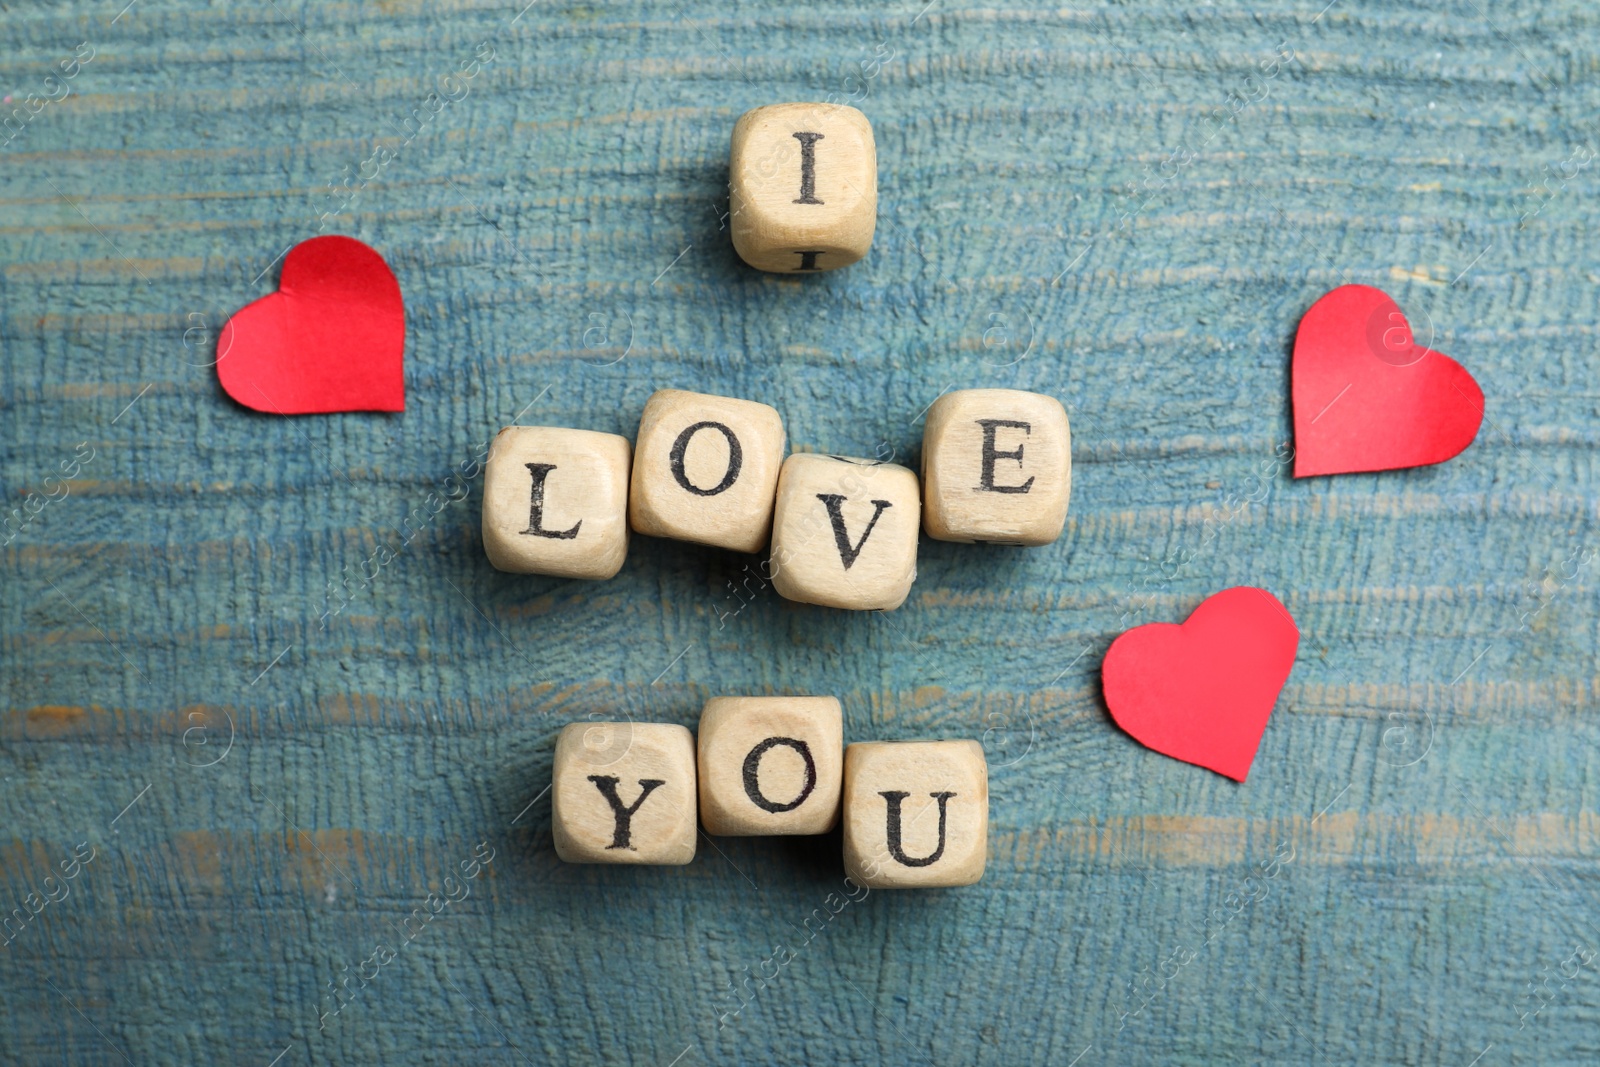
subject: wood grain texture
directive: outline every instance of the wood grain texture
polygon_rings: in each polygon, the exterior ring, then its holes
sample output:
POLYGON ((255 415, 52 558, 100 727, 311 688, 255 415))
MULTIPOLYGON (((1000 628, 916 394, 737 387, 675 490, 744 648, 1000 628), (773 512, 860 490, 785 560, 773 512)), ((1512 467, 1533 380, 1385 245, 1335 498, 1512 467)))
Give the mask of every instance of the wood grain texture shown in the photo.
POLYGON ((0 909, 39 903, 0 954, 0 1061, 10 1064, 697 1063, 1593 1063, 1600 1052, 1597 904, 1600 477, 1595 205, 1600 13, 1581 2, 1094 4, 1086 6, 414 3, 73 3, 12 4, 0 19, 4 94, 67 94, 0 135, 0 480, 13 521, 0 554, 0 909), (507 422, 632 434, 647 395, 666 386, 762 400, 782 411, 794 447, 916 464, 922 412, 944 389, 1003 386, 1059 396, 1072 418, 1076 485, 1064 538, 1030 551, 923 541, 912 598, 895 614, 855 614, 783 602, 748 557, 638 537, 619 577, 600 584, 498 574, 479 544, 480 484, 462 476, 507 422), (836 693, 848 740, 979 737, 991 764, 991 851, 984 883, 969 889, 845 896, 839 838, 719 840, 683 869, 575 868, 554 858, 546 787, 555 732, 584 717, 685 723, 716 693, 836 693), (1383 286, 1430 344, 1473 370, 1490 401, 1478 443, 1435 470, 1291 481, 1287 359, 1298 315, 1344 281, 1383 286), (408 303, 406 413, 283 420, 232 405, 207 365, 227 315, 273 288, 280 254, 324 227, 382 250, 408 303), (1246 787, 1145 751, 1114 729, 1097 695, 1100 655, 1127 625, 1183 618, 1207 593, 1244 582, 1273 589, 1302 627, 1301 652, 1246 787), (867 112, 878 137, 880 212, 872 253, 850 269, 798 280, 744 269, 725 230, 728 131, 751 106, 834 96, 867 112))

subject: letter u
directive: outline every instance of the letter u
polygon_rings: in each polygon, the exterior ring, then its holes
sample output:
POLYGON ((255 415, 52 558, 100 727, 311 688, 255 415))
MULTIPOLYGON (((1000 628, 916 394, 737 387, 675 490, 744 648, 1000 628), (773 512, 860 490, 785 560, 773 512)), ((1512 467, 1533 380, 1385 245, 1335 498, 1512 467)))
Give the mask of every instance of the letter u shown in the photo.
POLYGON ((929 794, 937 801, 939 814, 937 847, 927 856, 920 858, 911 858, 904 852, 902 836, 902 801, 910 795, 903 791, 884 791, 879 794, 887 800, 887 848, 894 859, 904 865, 912 867, 923 867, 931 865, 940 859, 945 848, 948 799, 955 796, 955 792, 942 792, 929 794))

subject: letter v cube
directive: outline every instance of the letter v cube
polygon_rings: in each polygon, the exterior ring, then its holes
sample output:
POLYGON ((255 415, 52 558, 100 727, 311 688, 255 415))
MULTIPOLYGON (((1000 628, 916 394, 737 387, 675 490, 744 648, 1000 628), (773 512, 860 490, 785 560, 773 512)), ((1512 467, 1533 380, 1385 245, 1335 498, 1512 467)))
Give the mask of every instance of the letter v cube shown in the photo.
POLYGON ((688 864, 695 856, 697 837, 697 789, 695 741, 688 728, 673 724, 620 722, 580 722, 567 725, 558 736, 554 756, 552 790, 552 828, 557 855, 566 862, 677 865, 688 864))
POLYGON ((778 483, 771 549, 771 570, 774 587, 781 596, 795 601, 856 610, 892 610, 905 601, 915 577, 921 510, 919 486, 915 473, 901 466, 868 460, 800 453, 785 460, 778 483))

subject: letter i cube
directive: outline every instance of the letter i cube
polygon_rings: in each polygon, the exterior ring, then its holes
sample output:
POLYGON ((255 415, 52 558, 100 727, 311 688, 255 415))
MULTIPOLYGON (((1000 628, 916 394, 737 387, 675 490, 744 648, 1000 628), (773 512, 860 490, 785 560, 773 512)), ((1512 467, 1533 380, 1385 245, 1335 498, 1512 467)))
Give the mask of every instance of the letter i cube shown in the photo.
POLYGON ((1065 409, 1054 397, 1010 389, 975 389, 946 393, 933 404, 927 416, 923 446, 924 525, 930 537, 944 541, 1039 545, 1055 541, 1065 525, 1071 487, 1070 429, 1065 409))
POLYGON ((842 708, 835 697, 716 697, 705 704, 698 731, 701 820, 708 832, 717 836, 823 834, 834 827, 839 816, 843 755, 842 708))
POLYGON ((873 742, 851 744, 846 748, 844 774, 844 865, 852 881, 874 888, 948 887, 969 885, 982 879, 986 860, 988 810, 987 767, 981 744, 970 740, 873 742))
POLYGON ((877 204, 877 165, 873 130, 865 115, 853 107, 813 103, 793 103, 759 107, 742 115, 732 133, 729 181, 731 228, 734 247, 746 264, 764 271, 792 273, 826 272, 865 257, 874 236, 877 204))
POLYGON ((554 756, 552 790, 552 828, 557 855, 567 863, 688 864, 695 855, 698 830, 696 816, 697 785, 694 740, 689 730, 674 724, 619 722, 577 722, 564 727, 558 737, 554 756))
POLYGON ((611 578, 621 569, 628 549, 627 504, 631 448, 625 437, 576 429, 513 426, 502 430, 493 441, 485 468, 482 526, 483 546, 492 565, 503 571, 592 579, 611 578))

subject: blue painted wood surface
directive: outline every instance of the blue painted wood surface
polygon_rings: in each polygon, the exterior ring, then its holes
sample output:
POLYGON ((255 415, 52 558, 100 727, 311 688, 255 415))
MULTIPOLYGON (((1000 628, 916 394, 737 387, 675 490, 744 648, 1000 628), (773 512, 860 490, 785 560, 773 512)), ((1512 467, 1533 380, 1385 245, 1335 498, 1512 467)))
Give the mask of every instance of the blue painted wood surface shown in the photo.
POLYGON ((0 1062, 21 1064, 633 1063, 1239 1063, 1592 1064, 1600 1054, 1597 786, 1597 259, 1594 249, 1600 12, 1581 2, 1013 6, 473 3, 72 3, 11 4, 0 21, 7 127, 0 165, 0 483, 11 520, 1 555, 0 904, 12 917, 0 959, 0 1062), (917 457, 921 412, 945 388, 1007 385, 1060 396, 1074 420, 1077 483, 1063 540, 1034 551, 924 543, 913 597, 894 615, 853 615, 782 602, 742 557, 640 537, 617 580, 592 584, 497 574, 478 546, 478 485, 450 481, 512 419, 630 433, 647 394, 668 385, 760 398, 783 410, 796 448, 917 457), (545 789, 555 730, 588 715, 692 723, 708 694, 835 692, 852 738, 982 737, 993 770, 991 865, 979 887, 840 900, 839 840, 718 840, 683 870, 577 868, 554 859, 545 789), (1298 315, 1342 281, 1379 285, 1485 385, 1489 419, 1471 450, 1439 469, 1293 482, 1277 457, 1288 436, 1287 359, 1298 315), (288 420, 243 411, 221 395, 208 361, 226 315, 274 287, 280 253, 321 228, 369 241, 392 263, 408 302, 406 413, 288 420), (1304 630, 1299 659, 1245 786, 1144 751, 1111 725, 1097 694, 1100 655, 1127 625, 1180 618, 1210 591, 1246 581, 1274 589, 1304 630), (832 95, 861 105, 878 131, 882 216, 871 257, 846 271, 798 280, 743 269, 723 229, 727 134, 749 106, 832 95))

